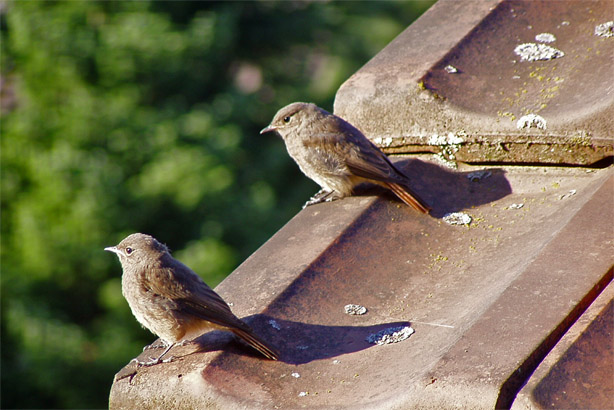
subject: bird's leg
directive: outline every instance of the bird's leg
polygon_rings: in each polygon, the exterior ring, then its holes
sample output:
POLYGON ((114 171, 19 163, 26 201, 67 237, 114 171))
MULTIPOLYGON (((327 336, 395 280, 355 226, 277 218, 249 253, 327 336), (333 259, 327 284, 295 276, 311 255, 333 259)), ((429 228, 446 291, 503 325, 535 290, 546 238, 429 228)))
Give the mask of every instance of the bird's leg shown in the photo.
POLYGON ((174 343, 169 343, 167 348, 166 348, 162 354, 155 359, 152 359, 146 362, 138 360, 137 358, 132 359, 137 365, 138 366, 152 366, 161 363, 167 363, 172 361, 173 357, 171 357, 167 359, 162 360, 162 357, 176 344, 174 343))
POLYGON ((314 195, 303 205, 303 209, 311 205, 317 204, 323 202, 329 202, 339 198, 337 195, 333 195, 336 191, 330 191, 323 188, 314 195))
POLYGON ((162 339, 161 338, 159 343, 153 343, 149 345, 144 346, 143 351, 151 349, 165 348, 168 347, 169 343, 162 339))

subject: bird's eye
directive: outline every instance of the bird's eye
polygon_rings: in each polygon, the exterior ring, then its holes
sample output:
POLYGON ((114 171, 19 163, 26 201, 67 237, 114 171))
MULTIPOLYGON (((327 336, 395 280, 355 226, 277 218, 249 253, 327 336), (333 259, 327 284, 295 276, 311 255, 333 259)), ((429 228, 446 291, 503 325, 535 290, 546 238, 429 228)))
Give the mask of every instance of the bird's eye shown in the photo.
POLYGON ((127 247, 126 250, 126 254, 129 255, 133 252, 133 249, 129 247, 127 247))
POLYGON ((287 116, 283 118, 284 123, 289 123, 291 119, 291 117, 289 116, 287 116))

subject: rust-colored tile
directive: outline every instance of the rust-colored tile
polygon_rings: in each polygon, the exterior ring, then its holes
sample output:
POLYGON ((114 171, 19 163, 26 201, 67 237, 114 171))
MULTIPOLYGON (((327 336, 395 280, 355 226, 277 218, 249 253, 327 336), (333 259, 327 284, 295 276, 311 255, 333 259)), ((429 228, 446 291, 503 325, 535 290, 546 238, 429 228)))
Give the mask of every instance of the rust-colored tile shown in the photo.
POLYGON ((477 181, 466 177, 476 169, 468 166, 457 172, 443 170, 423 160, 403 164, 408 173, 426 169, 430 172, 413 175, 439 214, 454 209, 457 199, 473 219, 469 226, 451 226, 437 218, 418 215, 390 196, 375 197, 361 196, 307 208, 296 216, 217 288, 239 316, 250 316, 255 327, 282 350, 282 362, 264 361, 219 333, 205 336, 205 349, 217 351, 191 354, 172 363, 156 366, 115 382, 111 394, 112 408, 129 408, 149 402, 227 408, 357 408, 407 408, 464 406, 493 408, 496 403, 510 404, 527 372, 534 368, 596 295, 598 285, 608 281, 608 271, 614 263, 611 234, 614 212, 610 201, 614 194, 612 169, 588 171, 579 168, 489 167, 490 176, 477 181), (410 324, 416 332, 403 342, 381 346, 369 345, 364 339, 382 328, 410 324), (366 315, 348 316, 343 307, 351 302, 368 308, 366 315), (440 183, 428 191, 432 177, 440 183))
MULTIPOLYGON (((144 369, 126 368, 119 373, 110 393, 111 408, 411 408, 476 408, 511 407, 520 390, 518 405, 546 406, 561 396, 558 383, 571 364, 584 383, 597 383, 607 371, 598 362, 587 360, 585 369, 573 361, 587 346, 582 336, 561 354, 565 338, 612 279, 614 260, 614 169, 611 165, 613 125, 614 89, 610 76, 613 38, 594 36, 594 26, 614 19, 608 1, 540 2, 463 2, 442 0, 340 87, 334 110, 391 152, 435 152, 398 163, 412 179, 416 191, 434 208, 432 217, 416 214, 389 195, 367 187, 359 196, 305 208, 216 288, 239 316, 248 317, 255 329, 281 349, 282 361, 265 361, 218 331, 202 337, 200 352, 191 353, 190 346, 174 350, 177 361, 144 369), (520 62, 513 50, 518 43, 532 42, 540 32, 555 34, 554 46, 565 52, 565 56, 550 61, 520 62), (365 339, 383 329, 410 325, 416 332, 404 341, 380 346, 368 343, 365 339), (548 127, 517 129, 517 119, 530 112, 545 116, 548 127), (448 225, 443 216, 460 211, 472 219, 469 225, 448 225), (348 303, 367 307, 365 315, 347 315, 344 308, 348 303), (537 166, 544 163, 584 165, 600 161, 601 168, 537 166), (458 164, 457 171, 442 166, 438 158, 448 165, 455 159, 481 165, 458 164), (504 167, 501 163, 534 164, 504 167), (457 73, 446 72, 446 66, 456 67, 457 73), (591 377, 582 371, 599 372, 591 377)), ((601 340, 610 310, 603 310, 586 329, 589 340, 601 340)), ((576 389, 573 404, 591 406, 576 389)))
POLYGON ((562 338, 539 366, 515 399, 512 408, 514 410, 542 408, 614 409, 614 283, 611 282, 606 288, 562 338))
POLYGON ((342 85, 335 100, 335 113, 352 123, 390 152, 403 153, 431 151, 463 162, 478 162, 590 164, 614 155, 613 139, 614 83, 612 79, 612 62, 614 58, 614 37, 595 36, 595 26, 614 20, 614 10, 611 1, 514 1, 484 2, 441 0, 342 85), (526 42, 563 50, 564 56, 544 61, 523 61, 513 50, 526 42), (518 128, 519 121, 527 114, 539 115, 544 120, 545 128, 518 128), (555 40, 549 43, 537 41, 536 35, 552 34, 555 40))

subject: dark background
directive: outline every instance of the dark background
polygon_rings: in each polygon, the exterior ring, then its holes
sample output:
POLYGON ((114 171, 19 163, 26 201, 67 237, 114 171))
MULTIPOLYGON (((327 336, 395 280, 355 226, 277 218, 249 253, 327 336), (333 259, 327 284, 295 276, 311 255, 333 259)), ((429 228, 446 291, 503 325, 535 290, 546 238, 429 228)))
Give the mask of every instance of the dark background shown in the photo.
POLYGON ((1 41, 1 313, 1 408, 106 408, 113 375, 155 337, 138 326, 121 294, 121 270, 117 257, 102 250, 134 232, 150 233, 166 244, 213 287, 284 224, 319 187, 302 175, 275 134, 259 135, 278 109, 293 101, 311 101, 331 111, 337 87, 418 17, 432 2, 309 2, 287 1, 239 2, 18 1, 0 3, 1 41))

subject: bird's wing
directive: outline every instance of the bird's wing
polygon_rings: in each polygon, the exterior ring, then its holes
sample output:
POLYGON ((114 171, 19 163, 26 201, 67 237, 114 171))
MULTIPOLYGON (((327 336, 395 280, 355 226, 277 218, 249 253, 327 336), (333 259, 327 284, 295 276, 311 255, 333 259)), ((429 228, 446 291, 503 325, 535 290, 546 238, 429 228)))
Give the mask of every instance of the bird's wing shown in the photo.
POLYGON ((318 150, 322 152, 329 152, 331 156, 338 159, 353 174, 365 178, 385 182, 397 182, 404 183, 405 179, 403 175, 376 146, 359 131, 348 123, 344 123, 342 128, 343 132, 333 132, 332 128, 325 131, 312 134, 309 139, 302 141, 306 148, 318 150))
POLYGON ((233 314, 227 303, 198 276, 186 266, 175 260, 172 267, 165 266, 148 269, 143 285, 153 293, 158 295, 167 300, 169 307, 174 314, 195 316, 222 326, 244 329, 245 324, 233 314))
POLYGON ((348 167, 353 174, 366 178, 386 182, 403 180, 399 177, 400 173, 383 153, 369 141, 365 140, 358 144, 356 144, 359 148, 353 151, 349 158, 346 162, 348 167))

